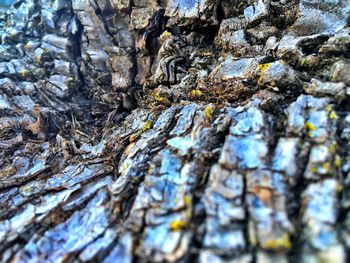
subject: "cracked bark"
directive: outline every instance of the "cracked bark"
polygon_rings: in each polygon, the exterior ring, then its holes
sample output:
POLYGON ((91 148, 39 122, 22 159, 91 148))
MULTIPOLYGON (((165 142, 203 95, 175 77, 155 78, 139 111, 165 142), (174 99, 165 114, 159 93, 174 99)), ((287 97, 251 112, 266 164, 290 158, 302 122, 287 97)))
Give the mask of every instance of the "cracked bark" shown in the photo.
POLYGON ((348 12, 350 5, 348 1, 293 0, 289 1, 189 0, 150 1, 134 0, 79 1, 75 0, 25 0, 14 2, 6 0, 0 11, 0 262, 295 262, 347 262, 350 244, 349 181, 349 142, 350 134, 349 95, 350 45, 348 12))

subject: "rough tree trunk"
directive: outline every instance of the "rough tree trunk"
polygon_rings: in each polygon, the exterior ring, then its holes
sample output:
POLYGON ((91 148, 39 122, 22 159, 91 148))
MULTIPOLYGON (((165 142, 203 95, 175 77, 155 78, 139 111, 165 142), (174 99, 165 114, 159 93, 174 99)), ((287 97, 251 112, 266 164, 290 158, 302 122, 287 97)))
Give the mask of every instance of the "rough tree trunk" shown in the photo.
POLYGON ((347 262, 350 245, 349 141, 350 137, 349 97, 350 93, 350 35, 349 20, 350 2, 346 0, 253 0, 249 1, 231 0, 18 0, 10 7, 11 1, 0 1, 0 33, 0 262, 306 262, 347 262))

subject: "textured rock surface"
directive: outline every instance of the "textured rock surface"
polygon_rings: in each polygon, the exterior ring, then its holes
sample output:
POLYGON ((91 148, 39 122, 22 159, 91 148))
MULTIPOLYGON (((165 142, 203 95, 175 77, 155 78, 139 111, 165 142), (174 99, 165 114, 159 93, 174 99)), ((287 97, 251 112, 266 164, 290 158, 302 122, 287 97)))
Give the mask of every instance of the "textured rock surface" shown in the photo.
POLYGON ((0 15, 0 262, 299 262, 348 262, 350 246, 350 110, 349 106, 350 84, 350 33, 349 20, 350 2, 346 0, 291 0, 287 1, 261 0, 246 1, 234 0, 132 0, 23 0, 1 2, 0 15))

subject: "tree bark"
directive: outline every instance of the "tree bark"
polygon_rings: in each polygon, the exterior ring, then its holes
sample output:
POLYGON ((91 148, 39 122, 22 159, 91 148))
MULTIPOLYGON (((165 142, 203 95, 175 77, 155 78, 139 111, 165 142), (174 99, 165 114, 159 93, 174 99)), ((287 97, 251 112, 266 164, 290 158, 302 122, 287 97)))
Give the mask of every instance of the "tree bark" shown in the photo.
POLYGON ((349 105, 350 83, 350 53, 349 0, 291 0, 287 1, 261 0, 248 1, 232 0, 95 0, 89 1, 67 0, 20 0, 3 2, 0 13, 0 262, 321 262, 347 262, 350 245, 349 153, 350 123, 349 105))

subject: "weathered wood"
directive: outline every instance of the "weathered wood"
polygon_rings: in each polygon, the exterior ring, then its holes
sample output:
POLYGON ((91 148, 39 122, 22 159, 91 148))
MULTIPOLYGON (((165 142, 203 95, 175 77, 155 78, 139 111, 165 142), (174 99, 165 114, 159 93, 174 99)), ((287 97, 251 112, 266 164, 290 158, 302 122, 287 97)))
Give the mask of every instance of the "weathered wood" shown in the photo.
POLYGON ((350 117, 349 112, 350 32, 348 19, 349 1, 292 0, 288 1, 258 0, 251 1, 229 0, 164 0, 160 1, 130 0, 26 0, 18 1, 10 8, 7 0, 0 10, 0 262, 325 262, 347 262, 350 245, 349 159, 350 117))

